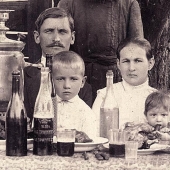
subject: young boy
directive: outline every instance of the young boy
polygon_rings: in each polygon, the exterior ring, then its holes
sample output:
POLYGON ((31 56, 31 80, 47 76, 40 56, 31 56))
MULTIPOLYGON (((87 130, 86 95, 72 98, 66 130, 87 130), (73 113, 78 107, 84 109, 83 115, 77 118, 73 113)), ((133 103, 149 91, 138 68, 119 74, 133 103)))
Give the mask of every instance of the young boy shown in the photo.
POLYGON ((166 94, 162 92, 157 91, 150 94, 147 98, 145 102, 145 107, 144 114, 146 117, 147 123, 142 123, 134 125, 127 123, 127 125, 125 128, 126 131, 128 131, 128 136, 130 140, 136 140, 139 142, 139 146, 143 146, 142 145, 144 142, 151 143, 154 141, 156 142, 161 141, 158 143, 162 143, 162 141, 170 141, 170 130, 168 126, 169 119, 170 105, 170 97, 166 94), (147 141, 150 140, 149 142, 147 141))
POLYGON ((91 109, 83 100, 79 98, 78 94, 81 88, 83 87, 86 80, 86 77, 84 76, 85 68, 84 62, 80 56, 74 52, 70 51, 64 51, 54 55, 53 60, 52 70, 53 78, 57 96, 56 95, 57 113, 57 128, 75 129, 79 131, 85 132, 89 137, 93 139, 96 135, 96 121, 95 116, 91 109))

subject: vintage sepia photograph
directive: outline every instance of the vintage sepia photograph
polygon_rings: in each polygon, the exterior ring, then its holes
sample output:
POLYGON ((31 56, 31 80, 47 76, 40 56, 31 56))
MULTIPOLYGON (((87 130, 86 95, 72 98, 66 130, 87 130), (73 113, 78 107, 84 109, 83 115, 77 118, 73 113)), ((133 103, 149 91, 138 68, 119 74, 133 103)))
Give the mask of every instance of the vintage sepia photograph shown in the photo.
POLYGON ((170 36, 170 0, 0 0, 0 170, 99 170, 170 170, 170 165, 170 36))

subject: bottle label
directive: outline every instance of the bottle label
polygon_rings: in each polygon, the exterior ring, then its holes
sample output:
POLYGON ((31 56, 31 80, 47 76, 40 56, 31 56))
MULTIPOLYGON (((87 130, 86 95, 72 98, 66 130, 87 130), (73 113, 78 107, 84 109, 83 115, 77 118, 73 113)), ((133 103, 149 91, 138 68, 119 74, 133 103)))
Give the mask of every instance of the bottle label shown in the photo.
POLYGON ((51 118, 34 118, 34 137, 33 150, 33 154, 38 155, 52 155, 53 151, 52 142, 53 144, 53 119, 51 118))
POLYGON ((53 119, 51 118, 34 118, 34 140, 39 141, 39 140, 42 141, 42 140, 46 141, 48 139, 53 138, 53 119))

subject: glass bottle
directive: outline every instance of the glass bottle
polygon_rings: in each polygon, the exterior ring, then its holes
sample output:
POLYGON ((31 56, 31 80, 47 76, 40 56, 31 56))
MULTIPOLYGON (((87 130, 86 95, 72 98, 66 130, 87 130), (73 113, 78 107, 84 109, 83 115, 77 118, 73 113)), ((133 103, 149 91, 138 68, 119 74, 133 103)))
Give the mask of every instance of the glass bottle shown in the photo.
POLYGON ((51 88, 51 97, 55 97, 56 95, 56 93, 53 80, 52 75, 52 57, 54 57, 50 54, 46 54, 46 67, 48 67, 50 72, 50 76, 51 88))
POLYGON ((50 72, 50 81, 51 97, 53 102, 54 112, 53 127, 53 133, 55 137, 57 134, 57 99, 55 98, 56 94, 56 92, 53 79, 52 74, 52 59, 53 55, 51 54, 46 54, 46 67, 48 67, 50 72))
POLYGON ((113 74, 112 70, 108 70, 106 74, 107 83, 106 90, 106 94, 104 99, 101 105, 100 112, 100 136, 103 137, 108 138, 110 128, 111 129, 118 129, 119 127, 119 110, 117 105, 117 101, 116 103, 113 90, 113 74))
POLYGON ((39 91, 38 95, 36 99, 34 110, 34 119, 33 121, 34 125, 33 129, 34 133, 33 150, 33 154, 38 155, 52 155, 53 151, 52 147, 53 139, 53 124, 54 112, 53 105, 51 97, 51 93, 49 87, 49 68, 47 67, 42 67, 41 70, 41 82, 39 91))
POLYGON ((26 156, 27 154, 27 117, 23 102, 21 98, 19 93, 20 89, 20 71, 13 71, 12 74, 12 96, 8 105, 7 111, 6 114, 6 155, 9 156, 26 156))

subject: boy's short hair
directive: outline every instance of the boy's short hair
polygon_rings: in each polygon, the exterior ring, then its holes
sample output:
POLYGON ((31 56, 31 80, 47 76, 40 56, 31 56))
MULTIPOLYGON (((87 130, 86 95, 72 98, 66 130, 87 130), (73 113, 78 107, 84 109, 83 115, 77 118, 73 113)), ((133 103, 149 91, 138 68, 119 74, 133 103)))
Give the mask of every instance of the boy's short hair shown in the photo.
POLYGON ((53 56, 53 63, 52 68, 53 70, 58 69, 61 67, 65 68, 78 69, 79 69, 83 77, 85 73, 85 65, 83 59, 76 53, 72 51, 63 51, 53 56))
POLYGON ((156 91, 156 92, 151 93, 147 98, 145 102, 145 108, 144 112, 145 116, 147 116, 147 112, 152 109, 155 108, 159 108, 163 107, 165 110, 169 112, 170 106, 170 97, 169 95, 164 93, 160 91, 156 91))
POLYGON ((45 19, 50 18, 63 18, 67 17, 68 19, 71 31, 71 32, 74 31, 74 21, 70 14, 65 11, 65 10, 61 8, 53 7, 54 8, 49 8, 45 10, 40 14, 35 22, 36 28, 37 31, 40 32, 41 25, 42 25, 45 19))
POLYGON ((148 60, 152 58, 153 57, 152 54, 151 46, 149 42, 148 40, 147 42, 147 40, 143 38, 137 38, 139 37, 130 39, 128 38, 123 40, 119 45, 117 49, 117 57, 120 61, 120 51, 125 47, 129 46, 130 44, 134 44, 140 47, 146 51, 146 56, 148 60))

